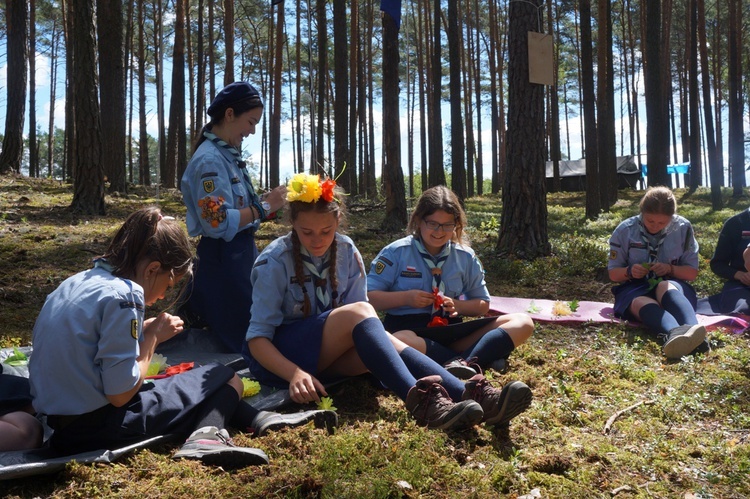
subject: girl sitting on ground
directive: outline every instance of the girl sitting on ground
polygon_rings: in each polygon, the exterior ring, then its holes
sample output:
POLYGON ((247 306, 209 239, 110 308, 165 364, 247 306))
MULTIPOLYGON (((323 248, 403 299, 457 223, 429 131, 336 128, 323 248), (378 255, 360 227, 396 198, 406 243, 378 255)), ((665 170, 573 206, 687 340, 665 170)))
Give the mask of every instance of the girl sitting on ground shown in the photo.
POLYGON ((651 187, 640 200, 640 214, 629 218, 618 225, 610 239, 610 255, 608 264, 609 278, 619 284, 611 289, 615 297, 614 311, 617 317, 641 322, 661 342, 664 355, 670 359, 678 359, 693 352, 698 347, 705 348, 706 328, 698 323, 695 311, 696 293, 688 281, 694 281, 698 272, 698 246, 691 223, 686 219, 676 214, 677 204, 673 193, 668 187, 651 187))
POLYGON ((457 375, 471 377, 476 373, 472 366, 506 372, 508 358, 513 350, 528 340, 535 328, 532 320, 526 313, 514 313, 498 316, 493 319, 463 324, 461 337, 455 339, 446 329, 442 339, 440 330, 426 327, 443 317, 446 324, 463 323, 463 317, 485 316, 488 312, 490 296, 485 283, 483 266, 465 240, 466 216, 456 195, 447 187, 437 186, 426 190, 420 197, 409 222, 410 235, 385 246, 373 261, 367 279, 369 300, 376 310, 386 311, 384 322, 386 330, 391 331, 398 338, 446 367, 457 375), (440 306, 435 306, 435 300, 442 302, 440 306), (424 337, 429 331, 432 339, 424 337))
POLYGON ((459 428, 471 426, 483 420, 490 424, 504 425, 531 405, 532 394, 527 385, 517 381, 508 384, 501 390, 493 387, 479 374, 465 384, 429 358, 386 332, 374 309, 366 300, 366 277, 361 257, 352 240, 338 231, 344 217, 343 196, 332 179, 321 181, 318 176, 299 174, 291 179, 287 191, 292 232, 270 243, 257 259, 252 273, 253 301, 250 326, 247 333, 249 366, 253 375, 263 383, 286 388, 292 400, 298 403, 318 402, 327 392, 324 383, 369 372, 404 401, 407 409, 420 424, 436 428, 459 428))

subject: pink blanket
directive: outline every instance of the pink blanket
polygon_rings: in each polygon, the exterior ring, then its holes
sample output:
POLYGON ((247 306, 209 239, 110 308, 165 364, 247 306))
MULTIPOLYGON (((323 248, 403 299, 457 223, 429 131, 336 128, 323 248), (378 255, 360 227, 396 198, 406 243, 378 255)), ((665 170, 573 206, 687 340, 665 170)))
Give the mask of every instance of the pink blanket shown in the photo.
MULTIPOLYGON (((571 302, 558 301, 543 299, 499 297, 492 296, 490 302, 490 312, 501 314, 516 312, 524 312, 528 314, 537 322, 565 323, 594 322, 605 323, 609 322, 618 323, 622 321, 614 316, 614 312, 612 303, 585 301, 579 301, 575 311, 569 310, 571 302)), ((750 317, 745 316, 739 317, 723 315, 707 316, 698 314, 699 322, 709 329, 724 327, 729 329, 736 333, 742 333, 750 324, 750 317)))

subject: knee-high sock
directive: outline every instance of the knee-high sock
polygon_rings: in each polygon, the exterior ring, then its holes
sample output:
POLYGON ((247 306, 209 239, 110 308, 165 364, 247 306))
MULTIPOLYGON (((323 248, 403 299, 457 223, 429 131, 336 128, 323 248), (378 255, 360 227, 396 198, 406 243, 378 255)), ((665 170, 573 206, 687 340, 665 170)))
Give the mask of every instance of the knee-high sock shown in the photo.
POLYGON ((662 307, 675 318, 679 325, 694 325, 698 323, 695 311, 692 305, 682 292, 675 289, 671 289, 664 293, 661 302, 662 307))
POLYGON ((433 340, 423 338, 426 344, 426 352, 425 354, 436 362, 442 365, 459 356, 459 353, 446 346, 443 345, 433 340))
POLYGON ((464 382, 452 375, 439 364, 412 347, 408 347, 400 352, 400 356, 407 367, 413 376, 418 379, 432 375, 440 375, 443 380, 443 385, 453 401, 460 401, 465 388, 464 382))
POLYGON ((356 352, 369 371, 382 383, 403 400, 405 400, 409 390, 416 384, 416 380, 391 343, 380 320, 374 317, 370 317, 360 322, 353 328, 352 336, 356 352))
POLYGON ((647 328, 658 336, 668 334, 670 330, 675 328, 680 325, 672 315, 656 303, 649 303, 641 308, 639 314, 641 320, 647 328))
POLYGON ((248 432, 253 426, 254 421, 259 412, 258 410, 243 400, 240 400, 229 422, 231 426, 244 432, 248 432))
POLYGON ((512 339, 508 333, 502 328, 497 328, 488 332, 484 335, 472 346, 462 353, 462 357, 466 359, 477 358, 476 362, 483 368, 487 367, 494 360, 508 358, 515 347, 512 339))
POLYGON ((234 414, 240 400, 235 389, 229 385, 224 385, 217 391, 202 403, 202 410, 197 414, 193 430, 208 426, 214 426, 220 429, 225 428, 234 414))

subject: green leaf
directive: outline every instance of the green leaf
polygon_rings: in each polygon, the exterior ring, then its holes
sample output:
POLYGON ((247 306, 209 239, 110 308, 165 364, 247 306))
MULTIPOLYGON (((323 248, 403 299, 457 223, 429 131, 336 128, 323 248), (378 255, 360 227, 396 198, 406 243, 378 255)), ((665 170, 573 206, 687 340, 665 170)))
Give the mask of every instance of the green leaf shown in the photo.
POLYGON ((576 312, 579 306, 579 304, 578 300, 571 300, 573 301, 569 302, 569 306, 572 312, 576 312))
POLYGON ((328 397, 322 397, 320 401, 320 402, 317 403, 317 408, 321 410, 330 410, 335 411, 338 409, 337 408, 333 406, 333 403, 332 398, 328 397))
POLYGON ((28 364, 28 357, 21 351, 17 347, 13 347, 14 349, 14 354, 8 357, 4 362, 6 364, 10 366, 22 366, 28 364))
POLYGON ((531 300, 530 304, 527 310, 528 313, 537 313, 541 310, 540 307, 536 306, 534 300, 531 300))

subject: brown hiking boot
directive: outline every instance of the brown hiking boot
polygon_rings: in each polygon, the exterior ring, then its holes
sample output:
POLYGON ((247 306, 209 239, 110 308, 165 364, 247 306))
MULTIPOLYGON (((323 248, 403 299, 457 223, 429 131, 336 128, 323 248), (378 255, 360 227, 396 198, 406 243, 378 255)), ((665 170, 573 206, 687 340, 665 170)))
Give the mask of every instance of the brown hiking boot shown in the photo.
POLYGON ((488 381, 483 376, 478 374, 467 381, 465 390, 462 397, 463 400, 474 400, 481 404, 484 411, 484 422, 489 425, 503 425, 526 410, 530 406, 533 397, 530 388, 522 382, 514 381, 505 385, 502 390, 492 387, 488 381))
POLYGON ((457 428, 464 428, 473 426, 482 420, 483 414, 482 407, 476 402, 472 400, 465 400, 457 403, 453 402, 442 384, 442 378, 438 375, 433 375, 418 380, 415 386, 409 390, 405 403, 407 409, 415 418, 419 425, 440 429, 457 428))

